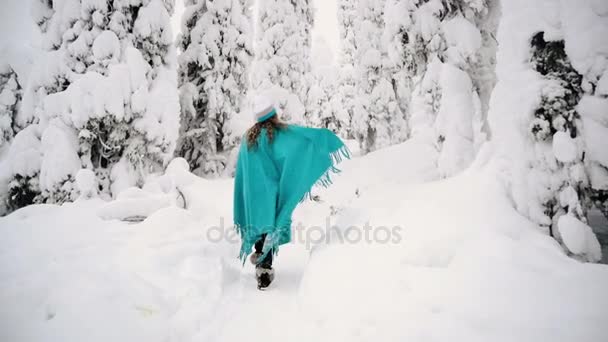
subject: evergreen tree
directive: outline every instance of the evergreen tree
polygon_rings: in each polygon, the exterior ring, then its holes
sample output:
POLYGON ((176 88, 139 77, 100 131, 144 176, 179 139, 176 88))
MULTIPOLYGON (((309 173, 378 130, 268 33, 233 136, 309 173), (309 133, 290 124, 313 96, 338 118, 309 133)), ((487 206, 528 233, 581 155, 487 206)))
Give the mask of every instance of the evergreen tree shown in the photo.
POLYGON ((309 90, 314 80, 311 63, 312 57, 312 38, 311 34, 314 23, 314 10, 313 0, 300 0, 296 1, 291 1, 294 5, 299 27, 299 34, 302 40, 302 60, 301 62, 303 66, 303 81, 298 92, 298 95, 305 107, 305 121, 310 122, 309 118, 311 115, 315 115, 307 105, 308 101, 307 96, 309 90))
POLYGON ((187 159, 194 173, 201 175, 219 175, 226 168, 228 154, 236 145, 238 137, 233 134, 232 124, 241 110, 248 87, 248 77, 252 53, 251 21, 246 5, 239 0, 188 0, 178 44, 183 53, 179 56, 179 77, 182 118, 180 141, 176 154, 187 159))
POLYGON ((18 158, 19 152, 37 148, 39 161, 13 170, 10 193, 28 195, 9 198, 12 208, 28 204, 23 198, 36 202, 62 202, 77 197, 74 181, 75 174, 81 167, 92 169, 97 176, 102 196, 114 195, 125 187, 142 184, 147 174, 161 170, 173 155, 179 122, 175 72, 175 58, 170 27, 170 14, 173 10, 173 0, 117 0, 112 2, 67 0, 50 1, 40 0, 34 4, 34 17, 43 35, 43 44, 47 50, 46 55, 34 69, 24 95, 22 120, 33 125, 20 140, 11 145, 12 155, 18 158))
POLYGON ((351 127, 351 122, 353 115, 356 96, 356 87, 354 70, 355 68, 355 57, 356 49, 355 38, 356 4, 356 0, 339 0, 337 9, 339 30, 341 39, 339 59, 340 74, 338 92, 343 109, 347 116, 345 119, 345 128, 344 133, 346 137, 353 138, 351 127))
POLYGON ((608 136, 608 122, 605 118, 606 108, 608 108, 608 70, 607 68, 581 100, 578 105, 584 129, 583 135, 586 148, 584 162, 589 179, 588 198, 590 199, 589 208, 593 205, 608 219, 608 159, 605 153, 605 143, 608 136))
POLYGON ((453 1, 432 0, 423 2, 415 0, 394 0, 387 8, 387 27, 385 35, 392 64, 398 77, 395 82, 396 93, 406 100, 411 88, 411 99, 408 116, 412 134, 426 138, 438 151, 438 173, 443 177, 454 175, 469 165, 482 142, 486 140, 488 132, 485 124, 490 94, 495 82, 494 70, 496 46, 493 36, 496 29, 497 0, 453 1))
POLYGON ((499 86, 494 91, 490 113, 493 144, 506 190, 517 210, 541 227, 542 231, 559 241, 567 252, 579 260, 598 262, 601 258, 601 248, 597 238, 587 223, 587 214, 594 204, 602 206, 602 200, 595 202, 595 195, 599 190, 608 188, 608 161, 605 157, 605 139, 608 129, 604 123, 608 91, 602 84, 608 69, 605 65, 598 65, 593 62, 605 55, 605 46, 599 45, 600 35, 582 41, 578 38, 591 29, 597 32, 605 32, 605 14, 595 12, 593 4, 562 2, 555 0, 536 7, 522 7, 520 3, 502 2, 502 19, 498 34, 500 46, 497 68, 499 86), (576 17, 585 12, 586 22, 572 21, 570 16, 554 16, 553 9, 576 17), (521 23, 515 18, 539 18, 537 22, 520 27, 521 23))
POLYGON ((534 70, 544 77, 545 85, 542 90, 540 103, 534 113, 529 129, 533 139, 535 155, 533 166, 538 180, 543 185, 537 187, 537 194, 544 216, 540 224, 548 228, 550 235, 559 238, 561 233, 557 227, 560 216, 568 214, 586 223, 586 215, 589 208, 588 180, 584 171, 584 155, 576 152, 581 144, 583 128, 576 107, 583 93, 581 86, 582 76, 573 68, 565 51, 564 40, 546 41, 542 31, 532 36, 531 43, 532 54, 531 61, 534 70))
POLYGON ((387 53, 387 65, 391 70, 392 82, 397 102, 401 111, 406 117, 406 121, 409 121, 409 105, 411 101, 410 97, 412 90, 412 77, 416 76, 411 72, 409 63, 412 56, 408 54, 406 50, 407 42, 407 29, 411 24, 411 19, 405 14, 409 13, 405 6, 407 2, 403 0, 387 0, 385 6, 384 14, 385 25, 383 31, 382 41, 387 53))
POLYGON ((337 7, 338 25, 341 40, 340 44, 341 52, 340 50, 339 64, 343 66, 354 66, 356 50, 355 31, 355 24, 357 16, 357 2, 354 0, 338 0, 337 7))
POLYGON ((357 47, 355 58, 355 72, 357 93, 352 120, 352 132, 359 142, 363 151, 367 152, 402 141, 407 137, 407 126, 404 115, 398 104, 392 82, 392 71, 387 62, 387 54, 381 43, 382 32, 384 25, 384 8, 385 0, 363 0, 358 3, 355 27, 355 43, 357 47))
POLYGON ((325 127, 343 136, 347 136, 350 122, 350 117, 343 105, 342 95, 339 90, 341 85, 340 72, 340 68, 333 63, 333 55, 330 48, 322 37, 316 37, 313 47, 312 56, 313 67, 312 76, 312 82, 307 96, 308 120, 308 124, 317 127, 325 127))
POLYGON ((265 94, 273 99, 277 104, 280 114, 283 119, 297 123, 305 122, 305 110, 307 87, 307 81, 311 77, 307 74, 310 70, 309 60, 310 48, 310 31, 312 23, 311 5, 310 1, 293 1, 269 0, 258 3, 255 58, 252 68, 252 87, 255 92, 265 94))
POLYGON ((316 127, 323 127, 331 130, 344 137, 348 137, 350 118, 348 112, 344 107, 339 92, 340 84, 339 69, 333 65, 322 69, 320 73, 315 73, 314 81, 309 97, 311 112, 319 115, 314 115, 315 121, 310 123, 316 127))

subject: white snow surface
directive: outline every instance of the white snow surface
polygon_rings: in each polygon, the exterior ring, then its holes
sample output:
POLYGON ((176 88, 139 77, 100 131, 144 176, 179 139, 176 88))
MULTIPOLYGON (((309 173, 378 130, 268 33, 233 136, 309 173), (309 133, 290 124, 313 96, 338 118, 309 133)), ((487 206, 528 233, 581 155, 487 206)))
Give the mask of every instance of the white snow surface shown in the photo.
POLYGON ((301 221, 307 228, 302 235, 312 237, 284 246, 275 261, 276 280, 266 292, 256 290, 253 266, 237 261, 238 239, 231 230, 232 179, 205 180, 191 175, 181 159, 170 164, 167 173, 150 178, 143 190, 128 190, 109 203, 96 198, 66 204, 29 206, 0 219, 0 340, 9 341, 358 341, 604 341, 607 331, 605 321, 608 305, 608 266, 582 263, 566 256, 559 245, 513 209, 509 199, 496 180, 499 160, 489 160, 493 148, 486 143, 472 167, 456 177, 436 182, 435 150, 417 138, 343 163, 343 171, 329 190, 317 191, 323 202, 308 202, 295 211, 294 226, 301 221), (187 209, 174 201, 151 213, 142 223, 130 224, 117 220, 102 220, 98 215, 99 209, 123 200, 174 195, 177 187, 183 192, 187 209), (371 225, 372 242, 356 241, 356 229, 346 229, 350 226, 362 227, 366 221, 371 225), (327 242, 313 226, 325 227, 327 218, 338 228, 327 242), (222 226, 228 238, 215 241, 222 226), (391 236, 387 243, 388 231, 379 226, 391 227, 391 236), (340 242, 342 232, 349 241, 340 242))

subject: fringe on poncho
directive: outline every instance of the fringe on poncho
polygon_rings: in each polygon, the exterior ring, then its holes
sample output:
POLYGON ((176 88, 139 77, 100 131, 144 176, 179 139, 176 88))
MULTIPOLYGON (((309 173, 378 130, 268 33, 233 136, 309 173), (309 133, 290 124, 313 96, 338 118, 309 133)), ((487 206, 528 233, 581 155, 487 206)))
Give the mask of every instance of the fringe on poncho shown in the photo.
POLYGON ((253 245, 260 239, 263 234, 267 234, 263 250, 264 255, 269 252, 278 253, 278 246, 291 242, 291 218, 293 211, 299 202, 311 197, 310 191, 315 184, 326 187, 332 184, 331 176, 341 171, 335 166, 344 159, 350 158, 350 152, 344 143, 330 130, 304 127, 295 125, 289 125, 285 128, 275 130, 273 140, 270 145, 265 128, 261 131, 256 146, 249 148, 245 137, 242 139, 236 168, 234 190, 233 218, 236 229, 242 240, 239 257, 244 262, 252 250, 253 245))

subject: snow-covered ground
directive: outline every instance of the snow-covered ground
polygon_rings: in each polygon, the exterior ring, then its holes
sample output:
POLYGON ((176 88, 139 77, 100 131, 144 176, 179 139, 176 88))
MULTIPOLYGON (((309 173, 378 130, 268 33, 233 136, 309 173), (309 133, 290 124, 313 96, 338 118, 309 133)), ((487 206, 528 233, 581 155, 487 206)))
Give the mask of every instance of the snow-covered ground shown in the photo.
POLYGON ((537 231, 534 225, 516 212, 496 179, 503 177, 501 162, 487 158, 492 147, 487 145, 471 168, 456 177, 436 182, 435 151, 415 139, 343 163, 343 172, 330 189, 317 191, 322 202, 309 202, 296 209, 294 227, 301 221, 307 228, 293 234, 297 241, 281 249, 275 264, 278 277, 267 292, 256 290, 253 267, 247 264, 242 268, 237 259, 238 240, 231 231, 232 180, 205 181, 181 171, 177 162, 168 174, 151 182, 144 191, 130 191, 113 203, 83 199, 62 206, 42 205, 26 207, 0 220, 0 341, 15 341, 329 341, 604 341, 608 333, 608 265, 581 263, 567 257, 555 241, 537 231), (115 218, 151 214, 142 223, 128 223, 115 218), (329 236, 324 234, 327 219, 336 227, 329 236), (184 199, 173 189, 175 184, 182 192, 188 209, 181 209, 184 199), (217 242, 223 221, 225 237, 217 242), (150 214, 149 207, 159 209, 150 214))

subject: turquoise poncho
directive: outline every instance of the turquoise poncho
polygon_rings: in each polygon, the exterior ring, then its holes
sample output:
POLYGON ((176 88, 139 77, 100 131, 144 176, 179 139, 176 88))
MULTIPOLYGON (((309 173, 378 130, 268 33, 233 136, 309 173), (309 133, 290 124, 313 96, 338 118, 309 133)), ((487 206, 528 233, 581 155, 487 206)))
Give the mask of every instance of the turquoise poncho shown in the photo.
POLYGON ((259 240, 263 234, 267 234, 263 250, 264 255, 270 251, 277 253, 279 246, 291 241, 291 219, 293 211, 299 202, 310 196, 312 185, 319 184, 326 187, 331 184, 330 174, 341 171, 334 166, 344 158, 350 158, 349 151, 342 141, 328 129, 318 129, 292 125, 283 128, 275 130, 273 141, 269 144, 266 130, 262 129, 255 147, 249 148, 244 136, 242 140, 237 162, 234 189, 234 223, 242 241, 239 258, 244 262, 250 253, 255 242, 259 240))

